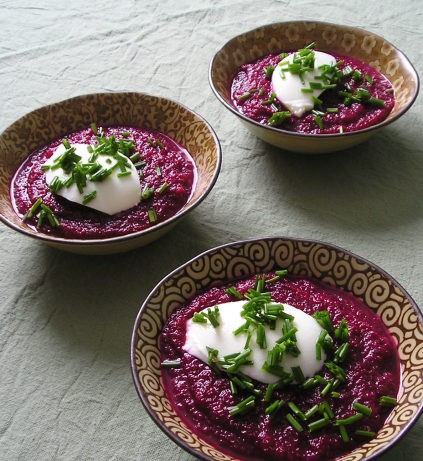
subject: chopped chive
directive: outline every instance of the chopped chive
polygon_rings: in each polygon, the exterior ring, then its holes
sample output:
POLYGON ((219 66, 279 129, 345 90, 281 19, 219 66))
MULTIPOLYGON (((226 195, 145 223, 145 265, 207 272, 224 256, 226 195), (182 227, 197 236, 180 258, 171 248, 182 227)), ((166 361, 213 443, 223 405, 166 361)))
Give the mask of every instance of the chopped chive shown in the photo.
POLYGON ((339 431, 342 439, 345 443, 350 441, 350 439, 349 435, 345 426, 341 425, 340 427, 339 425, 339 431))
POLYGON ((229 296, 233 296, 240 299, 243 299, 243 295, 239 293, 239 292, 236 288, 232 287, 231 287, 227 289, 226 288, 226 292, 229 296))
POLYGON ((358 429, 357 431, 356 429, 354 433, 359 436, 362 436, 371 438, 375 437, 376 433, 376 432, 371 431, 363 430, 358 429))
POLYGON ((232 381, 234 380, 230 380, 229 382, 230 386, 230 390, 232 395, 236 395, 238 394, 238 390, 236 384, 232 381))
POLYGON ((262 101, 261 104, 264 105, 269 105, 273 104, 273 103, 276 98, 276 94, 272 92, 268 100, 262 101))
POLYGON ((335 351, 334 356, 334 362, 339 363, 340 363, 344 362, 349 350, 349 343, 345 342, 347 343, 344 343, 335 351))
POLYGON ((314 121, 320 129, 323 129, 323 123, 321 115, 315 115, 314 117, 314 121))
POLYGON ((48 171, 50 168, 50 166, 48 165, 43 165, 39 168, 43 171, 48 171))
POLYGON ((257 89, 252 89, 239 96, 237 100, 244 101, 248 99, 255 93, 259 92, 259 90, 257 89))
POLYGON ((329 113, 338 113, 339 109, 338 111, 338 108, 334 107, 329 107, 331 108, 327 108, 326 111, 329 113))
POLYGON ((307 379, 301 384, 301 388, 305 390, 307 390, 311 389, 317 385, 318 383, 318 381, 313 377, 311 377, 307 379))
POLYGON ((333 418, 334 416, 334 414, 328 402, 327 401, 323 401, 319 406, 319 412, 325 416, 326 416, 329 418, 333 418))
POLYGON ((93 133, 96 135, 98 134, 98 131, 96 123, 92 122, 90 126, 93 133))
POLYGON ((206 315, 202 312, 195 312, 192 318, 192 321, 196 323, 207 323, 207 319, 206 315))
POLYGON ((37 212, 40 206, 43 201, 41 197, 35 201, 23 218, 24 220, 32 218, 37 212))
POLYGON ((161 367, 164 368, 176 368, 180 367, 181 363, 181 359, 176 359, 178 360, 165 360, 161 362, 161 367))
POLYGON ((272 396, 274 391, 276 388, 276 384, 272 383, 269 383, 267 387, 265 392, 264 399, 267 402, 269 402, 272 396))
POLYGON ((382 108, 386 107, 385 103, 382 99, 376 98, 371 97, 370 99, 369 97, 368 103, 373 106, 378 108, 382 108))
POLYGON ((319 405, 315 404, 307 411, 306 411, 304 415, 306 420, 310 419, 319 409, 319 405))
POLYGON ((97 191, 95 190, 90 193, 84 196, 83 199, 82 204, 85 205, 91 201, 96 198, 97 194, 97 191))
POLYGON ((327 426, 330 422, 329 418, 325 418, 327 417, 317 420, 312 422, 313 423, 308 424, 308 430, 311 432, 321 429, 327 426))
POLYGON ((270 118, 268 120, 269 125, 274 126, 278 126, 282 124, 283 122, 291 117, 291 113, 288 111, 281 111, 277 112, 274 112, 270 118))
POLYGON ((146 162, 145 161, 142 161, 134 163, 134 167, 137 169, 139 169, 146 165, 146 162))
POLYGON ((251 410, 255 405, 255 398, 254 396, 250 396, 245 399, 236 405, 232 407, 229 407, 229 413, 232 417, 233 416, 240 414, 244 414, 251 410))
POLYGON ((326 362, 325 365, 334 376, 341 381, 344 382, 346 378, 345 372, 343 369, 333 362, 326 362))
POLYGON ((331 396, 334 398, 338 398, 340 397, 340 393, 336 391, 331 391, 331 396))
POLYGON ((296 382, 300 384, 304 382, 305 380, 305 379, 304 375, 300 366, 295 366, 297 367, 291 367, 292 373, 296 382))
POLYGON ((156 211, 152 208, 148 210, 148 216, 150 223, 154 223, 157 222, 157 216, 156 211))
POLYGON ((307 87, 303 87, 302 89, 301 87, 301 92, 304 93, 313 93, 314 90, 311 88, 307 87))
POLYGON ((335 425, 349 425, 353 424, 358 421, 362 419, 364 415, 361 413, 356 413, 356 414, 351 416, 344 419, 340 419, 336 420, 335 425))
POLYGON ((131 171, 124 171, 126 172, 121 172, 117 173, 117 177, 122 177, 129 176, 131 175, 131 171))
POLYGON ((300 423, 298 421, 292 414, 288 413, 286 416, 286 418, 291 426, 298 432, 302 432, 304 430, 300 423))
POLYGON ((374 82, 374 81, 372 77, 368 75, 367 76, 366 74, 365 79, 371 86, 374 82))
POLYGON ((149 184, 147 184, 143 187, 141 195, 141 200, 146 200, 152 197, 154 193, 154 190, 147 185, 149 184))
POLYGON ((283 400, 275 400, 272 404, 267 407, 266 406, 265 413, 266 415, 270 415, 272 417, 280 410, 285 403, 283 400))
POLYGON ((158 190, 157 188, 157 192, 160 194, 163 194, 170 186, 170 184, 166 182, 162 184, 158 190))
POLYGON ((141 156, 139 152, 136 152, 130 156, 129 159, 134 163, 138 160, 139 160, 141 156))
POLYGON ((353 405, 353 409, 367 416, 370 416, 372 413, 372 409, 369 407, 358 402, 354 402, 353 405))
POLYGON ((270 65, 265 68, 265 75, 266 79, 270 80, 272 77, 273 72, 276 66, 270 65))
POLYGON ((160 166, 157 166, 155 169, 157 176, 161 177, 162 175, 161 169, 160 166))
POLYGON ((328 382, 327 383, 323 389, 322 388, 321 394, 322 396, 326 396, 332 390, 333 382, 332 380, 328 382))
POLYGON ((256 341, 260 348, 262 349, 266 349, 267 347, 266 337, 265 332, 265 328, 263 324, 258 324, 257 326, 256 335, 257 333, 256 341))
POLYGON ((397 404, 398 403, 396 398, 389 396, 382 396, 381 398, 380 396, 379 404, 382 406, 396 406, 397 404))
POLYGON ((306 419, 305 415, 294 402, 289 402, 288 405, 289 407, 296 416, 303 420, 307 420, 306 419))

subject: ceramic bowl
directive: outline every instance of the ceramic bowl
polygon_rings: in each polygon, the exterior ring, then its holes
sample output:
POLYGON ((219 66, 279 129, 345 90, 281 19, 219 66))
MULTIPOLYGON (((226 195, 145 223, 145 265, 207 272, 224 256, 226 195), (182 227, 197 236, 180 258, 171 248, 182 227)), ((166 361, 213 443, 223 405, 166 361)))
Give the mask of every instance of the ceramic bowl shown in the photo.
POLYGON ((101 93, 81 96, 43 107, 26 115, 14 123, 0 135, 0 219, 13 229, 37 240, 60 249, 82 254, 105 254, 126 251, 145 245, 164 235, 205 198, 212 188, 219 174, 221 162, 221 151, 219 142, 211 126, 200 116, 175 101, 142 93, 101 93), (169 136, 187 148, 195 163, 198 176, 194 191, 189 200, 175 216, 151 228, 123 236, 101 239, 65 239, 41 233, 27 226, 14 212, 9 195, 10 181, 22 161, 33 151, 68 133, 89 126, 93 119, 99 125, 128 125, 157 130, 169 136))
POLYGON ((286 238, 264 238, 233 243, 212 249, 192 259, 165 277, 147 297, 138 314, 133 331, 131 346, 131 365, 134 382, 140 398, 148 413, 164 433, 187 451, 201 459, 211 461, 227 461, 236 459, 211 446, 190 430, 174 411, 166 395, 161 378, 159 337, 164 324, 170 315, 182 305, 207 288, 256 274, 261 274, 276 268, 286 268, 290 273, 314 278, 337 288, 353 293, 381 318, 397 342, 401 366, 401 381, 397 404, 376 437, 336 461, 357 461, 368 460, 386 451, 405 434, 422 412, 421 401, 423 390, 422 371, 423 367, 422 314, 410 296, 391 276, 370 262, 343 249, 330 244, 314 241, 286 238))
POLYGON ((213 91, 226 108, 239 118, 254 135, 271 144, 286 150, 310 154, 316 154, 344 150, 365 141, 384 127, 401 117, 412 105, 418 93, 419 87, 419 78, 411 63, 401 51, 378 35, 358 28, 328 23, 309 21, 277 23, 263 26, 232 38, 219 49, 212 59, 209 71, 209 80, 213 91), (316 42, 319 50, 351 56, 368 63, 388 78, 394 88, 396 101, 393 109, 387 118, 381 123, 359 131, 340 134, 320 135, 294 133, 255 122, 242 114, 236 109, 231 101, 231 83, 239 66, 269 54, 298 49, 312 42, 316 42))

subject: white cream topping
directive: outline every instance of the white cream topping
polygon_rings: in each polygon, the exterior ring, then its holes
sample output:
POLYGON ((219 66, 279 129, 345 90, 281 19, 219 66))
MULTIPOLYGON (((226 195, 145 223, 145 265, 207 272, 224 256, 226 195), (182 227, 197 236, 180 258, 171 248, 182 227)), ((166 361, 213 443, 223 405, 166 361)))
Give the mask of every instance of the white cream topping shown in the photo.
MULTIPOLYGON (((76 184, 72 184, 68 187, 62 187, 55 193, 71 201, 83 205, 84 197, 96 190, 96 197, 84 205, 110 215, 112 215, 130 208, 138 204, 141 196, 141 187, 138 174, 136 169, 132 162, 121 154, 117 154, 125 158, 128 164, 127 171, 130 171, 130 175, 119 177, 120 169, 115 167, 112 173, 102 181, 92 182, 87 176, 87 182, 81 195, 76 184)), ((48 169, 46 172, 46 181, 49 186, 56 176, 62 181, 66 181, 71 175, 64 172, 62 168, 48 169)), ((88 144, 72 144, 71 146, 75 148, 75 153, 81 157, 80 163, 87 163, 91 155, 87 149, 88 144)), ((96 160, 103 168, 111 168, 117 163, 116 159, 109 155, 99 155, 96 160)), ((52 166, 55 160, 66 151, 65 145, 61 144, 50 158, 46 161, 44 165, 52 166)))
POLYGON ((288 71, 284 72, 280 69, 285 68, 288 63, 292 63, 295 55, 295 53, 290 54, 282 60, 275 68, 272 74, 272 85, 273 91, 281 103, 295 116, 300 117, 305 113, 312 110, 314 107, 313 97, 317 98, 325 89, 315 89, 309 93, 303 92, 300 90, 310 88, 310 82, 320 82, 315 76, 319 76, 323 73, 318 68, 323 65, 330 65, 332 66, 336 64, 336 60, 332 55, 314 50, 315 63, 314 61, 314 71, 308 71, 303 74, 303 82, 298 74, 293 74, 288 71))
MULTIPOLYGON (((232 333, 246 321, 240 316, 245 300, 219 304, 219 325, 215 328, 209 323, 199 323, 188 319, 186 339, 183 349, 208 364, 208 352, 207 347, 217 349, 219 358, 232 354, 243 352, 246 341, 246 334, 235 335, 232 333)), ((323 329, 313 317, 290 305, 284 303, 284 312, 295 317, 291 324, 298 329, 296 333, 297 346, 301 353, 296 358, 288 353, 284 354, 281 364, 286 372, 290 373, 292 367, 300 367, 305 377, 310 377, 314 375, 322 368, 326 355, 322 350, 321 360, 316 360, 316 343, 323 329)), ((282 320, 277 320, 275 329, 266 328, 267 349, 260 349, 256 343, 254 335, 250 342, 252 365, 243 365, 240 369, 245 375, 264 383, 271 383, 279 381, 280 377, 273 375, 261 368, 266 360, 268 351, 272 349, 276 342, 282 335, 282 320)), ((207 309, 201 311, 206 313, 207 309)))

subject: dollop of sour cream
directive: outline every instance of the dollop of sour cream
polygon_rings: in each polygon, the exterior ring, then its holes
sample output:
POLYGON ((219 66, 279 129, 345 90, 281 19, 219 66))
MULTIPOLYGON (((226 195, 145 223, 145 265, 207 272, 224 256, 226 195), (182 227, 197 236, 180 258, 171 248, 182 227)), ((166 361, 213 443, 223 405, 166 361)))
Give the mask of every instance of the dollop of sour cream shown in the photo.
MULTIPOLYGON (((245 321, 241 316, 242 308, 246 301, 241 301, 218 304, 219 314, 219 325, 215 328, 209 323, 199 323, 189 319, 187 323, 186 341, 182 349, 208 364, 208 352, 207 347, 218 350, 218 357, 222 358, 227 355, 239 353, 244 349, 246 338, 245 334, 234 335, 233 332, 245 321)), ((282 364, 285 371, 290 372, 293 367, 300 367, 305 377, 312 377, 321 369, 326 358, 326 354, 322 351, 320 360, 316 359, 316 343, 323 329, 313 317, 290 305, 284 304, 284 312, 295 317, 291 324, 298 329, 296 333, 297 347, 301 353, 296 357, 287 353, 283 355, 282 364)), ((253 350, 249 358, 253 362, 252 365, 242 365, 240 371, 251 378, 264 383, 275 383, 281 378, 261 369, 267 358, 268 351, 272 349, 281 335, 283 320, 277 320, 275 329, 266 328, 266 335, 267 349, 261 349, 255 342, 255 337, 251 339, 249 347, 253 350)), ((207 313, 207 308, 200 312, 207 313)))
POLYGON ((312 98, 317 98, 325 89, 315 89, 311 92, 303 92, 302 89, 310 89, 310 82, 317 82, 320 80, 315 78, 322 75, 322 71, 318 68, 324 65, 328 65, 332 66, 336 64, 336 59, 332 55, 322 52, 314 51, 314 70, 305 72, 301 79, 298 74, 294 74, 289 71, 285 72, 281 69, 293 62, 295 53, 290 54, 279 62, 272 74, 272 88, 277 98, 291 113, 297 117, 301 117, 307 112, 313 110, 315 103, 312 98))
MULTIPOLYGON (((68 200, 102 212, 111 215, 128 209, 138 204, 141 196, 141 187, 137 170, 131 161, 125 157, 127 161, 127 170, 131 174, 124 176, 117 176, 120 172, 120 168, 114 168, 111 174, 102 181, 90 181, 88 176, 87 181, 82 194, 78 189, 77 185, 74 183, 67 187, 60 188, 56 193, 68 200), (84 204, 84 197, 95 192, 95 198, 84 204)), ((45 177, 47 185, 51 184, 55 177, 64 182, 72 175, 65 173, 61 167, 53 169, 52 167, 57 159, 66 151, 66 147, 62 143, 44 164, 50 167, 45 173, 45 177)), ((88 163, 91 153, 87 150, 88 144, 76 144, 70 145, 75 149, 75 153, 81 157, 80 163, 88 163)), ((109 155, 99 155, 96 161, 103 167, 108 169, 112 168, 118 162, 115 158, 109 155)), ((116 154, 123 157, 123 154, 116 154)))

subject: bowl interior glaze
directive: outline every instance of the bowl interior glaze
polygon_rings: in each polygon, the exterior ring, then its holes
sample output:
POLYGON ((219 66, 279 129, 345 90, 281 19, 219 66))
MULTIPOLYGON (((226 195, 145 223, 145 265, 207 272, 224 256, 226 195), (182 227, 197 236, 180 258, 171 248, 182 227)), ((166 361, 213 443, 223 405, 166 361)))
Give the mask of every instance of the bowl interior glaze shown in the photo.
POLYGON ((320 153, 344 149, 368 139, 376 130, 392 122, 402 115, 410 108, 417 96, 419 89, 419 78, 408 58, 396 47, 378 35, 359 28, 314 21, 294 21, 266 25, 236 36, 223 45, 214 56, 210 65, 209 80, 214 93, 224 106, 240 118, 252 132, 267 142, 289 150, 306 153, 320 153), (239 66, 269 54, 300 49, 312 42, 316 43, 319 50, 338 54, 352 56, 369 64, 388 78, 395 90, 395 106, 387 118, 378 124, 360 131, 340 134, 320 135, 292 133, 281 129, 259 124, 246 117, 235 108, 231 100, 231 84, 239 66))
POLYGON ((40 108, 26 115, 7 128, 0 136, 0 219, 14 229, 60 249, 79 253, 96 254, 113 253, 129 250, 149 243, 170 230, 182 216, 199 204, 211 190, 220 171, 221 159, 220 144, 211 126, 200 116, 175 101, 142 93, 100 93, 80 96, 40 108), (43 234, 28 227, 15 213, 11 203, 9 190, 12 177, 23 160, 33 151, 46 145, 52 141, 69 133, 89 126, 93 121, 98 125, 128 125, 161 131, 186 147, 195 162, 198 176, 194 191, 190 199, 176 215, 166 221, 148 229, 119 237, 86 240, 78 239, 66 239, 43 234))
POLYGON ((422 410, 420 399, 423 392, 422 370, 423 366, 423 346, 422 315, 415 303, 403 288, 390 276, 373 264, 341 248, 323 242, 286 238, 266 238, 255 240, 232 243, 205 252, 177 269, 160 282, 150 294, 142 306, 135 323, 131 345, 131 363, 134 382, 139 396, 147 411, 159 427, 175 442, 200 459, 211 461, 227 461, 236 459, 211 446, 193 433, 175 413, 164 391, 161 379, 159 336, 165 322, 173 312, 200 292, 209 287, 252 275, 264 273, 276 268, 286 268, 290 273, 314 278, 337 288, 350 292, 362 300, 368 307, 379 315, 397 342, 401 366, 401 382, 398 398, 399 402, 376 437, 338 460, 349 461, 368 460, 382 453, 398 440, 418 418, 422 410))

